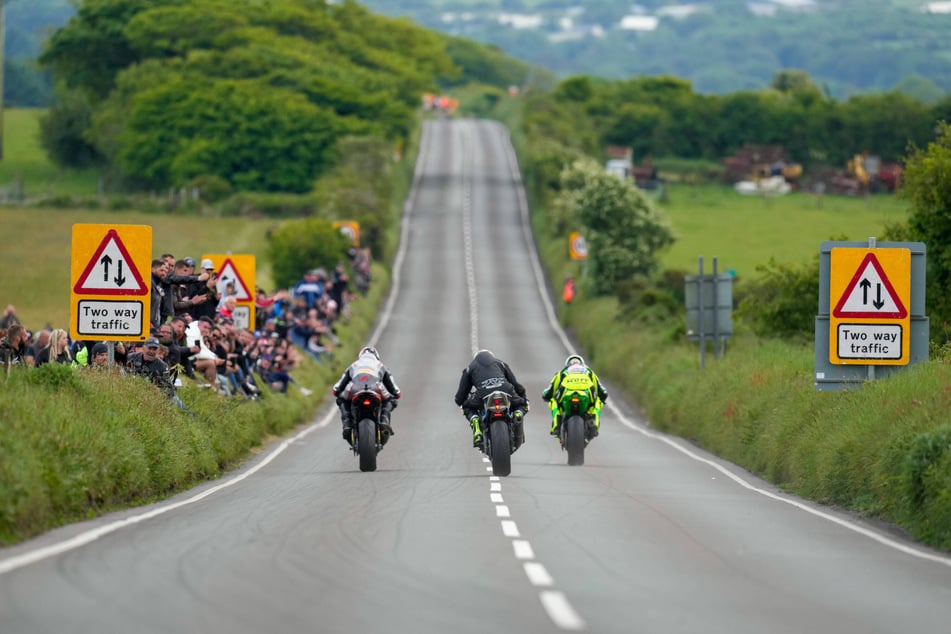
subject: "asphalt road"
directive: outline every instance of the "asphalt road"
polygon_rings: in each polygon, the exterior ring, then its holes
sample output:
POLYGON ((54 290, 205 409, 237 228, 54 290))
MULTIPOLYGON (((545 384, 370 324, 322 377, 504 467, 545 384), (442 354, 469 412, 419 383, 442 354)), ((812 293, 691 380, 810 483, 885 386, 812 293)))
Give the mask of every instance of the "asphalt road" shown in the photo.
POLYGON ((848 517, 792 498, 681 441, 651 432, 615 395, 582 467, 572 467, 547 431, 549 419, 539 395, 568 352, 568 342, 553 320, 528 232, 524 198, 506 130, 490 121, 442 120, 426 123, 413 193, 407 202, 401 251, 395 264, 394 288, 372 338, 405 393, 393 419, 397 434, 379 456, 379 471, 364 474, 340 437, 336 413, 325 407, 313 425, 256 457, 238 472, 162 503, 59 529, 0 553, 0 634, 87 632, 183 633, 213 632, 428 633, 588 631, 626 633, 849 633, 946 632, 951 630, 951 560, 848 517), (527 443, 513 456, 512 475, 496 479, 472 444, 468 426, 451 400, 462 368, 477 348, 489 348, 509 361, 534 400, 526 425, 527 443))

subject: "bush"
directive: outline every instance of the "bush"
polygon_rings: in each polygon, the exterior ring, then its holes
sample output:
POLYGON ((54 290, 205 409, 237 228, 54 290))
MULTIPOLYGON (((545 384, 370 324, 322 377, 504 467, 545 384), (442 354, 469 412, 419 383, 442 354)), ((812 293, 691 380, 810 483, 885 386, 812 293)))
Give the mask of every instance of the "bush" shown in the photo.
POLYGON ((191 188, 198 188, 201 200, 211 203, 213 203, 223 200, 232 194, 232 188, 230 183, 225 179, 219 176, 213 175, 204 175, 192 179, 188 186, 191 188))
POLYGON ((318 208, 316 201, 308 195, 239 192, 229 197, 220 203, 219 210, 223 216, 262 216, 279 218, 308 216, 314 214, 318 208))
POLYGON ((315 218, 289 222, 271 235, 267 250, 269 259, 272 265, 272 272, 275 284, 279 287, 285 287, 293 285, 305 270, 317 267, 323 267, 330 270, 341 260, 346 259, 346 252, 351 247, 350 239, 332 225, 331 221, 315 218))
POLYGON ((738 307, 737 316, 745 321, 758 336, 789 339, 794 338, 808 338, 814 335, 819 291, 819 261, 818 255, 808 263, 798 266, 780 264, 773 259, 766 265, 757 266, 757 272, 762 274, 760 278, 747 282, 743 291, 743 298, 738 307))

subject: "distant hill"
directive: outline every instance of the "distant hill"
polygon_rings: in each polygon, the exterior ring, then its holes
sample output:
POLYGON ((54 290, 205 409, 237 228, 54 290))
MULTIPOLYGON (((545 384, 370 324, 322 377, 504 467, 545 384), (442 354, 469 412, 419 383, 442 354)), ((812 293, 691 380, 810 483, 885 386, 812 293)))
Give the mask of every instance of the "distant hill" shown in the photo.
POLYGON ((36 107, 47 106, 53 94, 52 79, 48 74, 40 72, 35 66, 34 61, 41 51, 45 39, 52 31, 66 23, 76 11, 69 0, 2 0, 5 5, 4 90, 5 106, 36 107))
POLYGON ((5 0, 6 9, 5 18, 6 38, 5 55, 11 58, 21 59, 37 57, 48 34, 60 26, 64 25, 76 11, 70 0, 5 0))
POLYGON ((495 45, 514 57, 550 69, 561 77, 582 74, 612 78, 667 74, 690 80, 698 92, 725 93, 768 86, 775 72, 787 68, 805 69, 830 95, 840 98, 859 92, 878 92, 898 88, 930 101, 951 90, 951 13, 928 13, 929 5, 936 10, 947 4, 906 0, 724 0, 674 4, 665 0, 600 0, 596 3, 556 0, 364 0, 372 10, 389 15, 405 15, 427 27, 495 45))
MULTIPOLYGON (((384 15, 407 16, 427 28, 497 46, 508 55, 550 70, 562 77, 581 74, 611 78, 667 74, 690 80, 697 92, 724 93, 767 86, 776 72, 788 67, 804 70, 831 95, 840 98, 857 93, 899 89, 929 102, 951 91, 951 13, 926 13, 927 2, 908 0, 726 0, 673 4, 667 0, 599 0, 595 2, 572 2, 564 0, 364 0, 360 3, 384 15)), ((8 73, 6 91, 35 95, 45 84, 28 62, 39 54, 46 34, 67 22, 76 11, 70 0, 6 0, 6 49, 8 73)))

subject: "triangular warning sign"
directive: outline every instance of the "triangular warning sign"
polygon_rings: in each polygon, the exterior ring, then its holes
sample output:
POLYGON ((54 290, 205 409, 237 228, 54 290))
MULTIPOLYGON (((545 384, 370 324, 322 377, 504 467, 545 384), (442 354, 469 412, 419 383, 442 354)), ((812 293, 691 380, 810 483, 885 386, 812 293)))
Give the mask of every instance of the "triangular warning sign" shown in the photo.
POLYGON ((151 289, 146 285, 116 230, 111 228, 104 237, 80 276, 73 289, 75 294, 114 295, 147 295, 151 289))
POLYGON ((901 301, 875 255, 869 252, 862 261, 835 307, 833 316, 839 318, 864 318, 903 319, 908 316, 907 310, 901 301))
POLYGON ((224 295, 226 291, 226 287, 229 282, 234 284, 235 298, 240 302, 252 301, 252 297, 245 283, 237 269, 229 258, 224 261, 218 274, 218 281, 217 286, 219 291, 224 295))

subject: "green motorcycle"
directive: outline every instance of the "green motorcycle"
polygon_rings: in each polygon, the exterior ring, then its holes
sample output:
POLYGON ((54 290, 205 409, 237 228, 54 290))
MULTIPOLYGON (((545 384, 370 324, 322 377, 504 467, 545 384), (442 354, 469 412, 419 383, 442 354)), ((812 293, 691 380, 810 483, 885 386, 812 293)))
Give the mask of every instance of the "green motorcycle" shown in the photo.
POLYGON ((584 453, 588 438, 587 429, 594 426, 594 417, 588 411, 594 404, 592 391, 593 383, 586 373, 568 373, 562 380, 556 400, 562 419, 559 429, 559 437, 562 449, 568 453, 568 465, 576 466, 584 464, 584 453))

